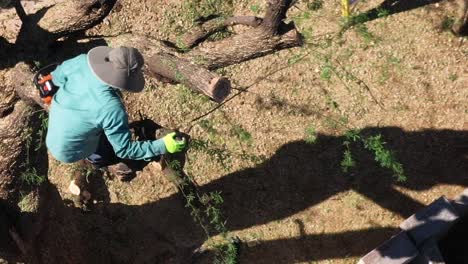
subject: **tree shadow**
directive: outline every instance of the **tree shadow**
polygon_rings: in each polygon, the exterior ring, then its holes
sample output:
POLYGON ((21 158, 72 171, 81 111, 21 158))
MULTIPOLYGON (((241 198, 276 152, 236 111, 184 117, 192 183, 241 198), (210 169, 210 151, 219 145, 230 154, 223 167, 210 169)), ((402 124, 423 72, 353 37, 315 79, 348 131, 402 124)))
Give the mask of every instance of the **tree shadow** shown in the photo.
POLYGON ((385 0, 378 6, 362 13, 358 15, 358 18, 354 19, 349 22, 348 27, 357 24, 361 23, 365 23, 379 18, 385 16, 391 15, 403 12, 408 11, 428 5, 437 3, 443 0, 385 0))
MULTIPOLYGON (((468 186, 468 132, 449 130, 428 130, 408 132, 396 127, 368 128, 361 131, 363 135, 383 134, 388 148, 393 149, 406 170, 408 182, 396 183, 391 174, 377 165, 372 155, 363 148, 353 149, 358 166, 348 175, 342 173, 340 166, 345 138, 318 134, 317 144, 309 144, 303 141, 296 141, 284 145, 270 158, 258 166, 232 173, 198 188, 202 193, 221 191, 224 198, 223 210, 226 216, 228 229, 232 231, 253 227, 289 217, 321 202, 340 192, 353 190, 369 198, 379 205, 406 218, 425 206, 395 189, 396 185, 415 190, 427 190, 438 184, 446 184, 468 186)), ((148 204, 139 205, 103 204, 79 222, 80 233, 93 243, 92 248, 87 249, 89 258, 95 261, 119 263, 187 263, 193 251, 206 241, 206 237, 200 227, 194 221, 181 195, 177 194, 148 204)), ((371 228, 340 233, 309 235, 305 233, 298 237, 246 244, 241 247, 240 263, 287 263, 358 256, 363 255, 397 232, 398 228, 371 228)))
MULTIPOLYGON (((97 46, 107 45, 103 38, 89 38, 85 36, 85 30, 77 31, 68 33, 66 32, 50 32, 42 28, 38 24, 47 11, 55 5, 44 7, 38 10, 33 14, 28 14, 27 18, 23 21, 16 37, 15 43, 10 43, 4 38, 0 36, 0 70, 13 67, 18 63, 23 61, 30 65, 38 64, 43 65, 47 65, 54 62, 60 62, 86 52, 90 49, 97 46), (76 42, 81 39, 89 39, 89 42, 76 42)), ((96 1, 89 11, 91 12, 93 8, 99 8, 103 1, 96 1)), ((93 27, 102 21, 98 20, 89 27, 93 27)))

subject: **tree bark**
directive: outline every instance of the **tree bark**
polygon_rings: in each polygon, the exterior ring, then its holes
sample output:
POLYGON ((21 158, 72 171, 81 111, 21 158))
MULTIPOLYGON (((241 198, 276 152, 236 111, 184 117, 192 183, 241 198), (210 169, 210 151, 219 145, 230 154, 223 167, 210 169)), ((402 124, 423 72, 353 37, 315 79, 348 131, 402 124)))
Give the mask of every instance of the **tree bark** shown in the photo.
POLYGON ((185 49, 191 48, 208 37, 214 33, 222 30, 229 26, 239 25, 243 25, 252 27, 256 27, 260 25, 263 21, 261 18, 253 16, 238 16, 234 17, 229 17, 227 18, 221 17, 213 19, 198 25, 193 28, 188 32, 181 37, 180 43, 177 43, 180 48, 185 49))
POLYGON ((468 33, 468 0, 457 0, 457 4, 459 5, 456 20, 452 28, 452 30, 455 34, 460 35, 467 35, 468 33))
POLYGON ((20 168, 26 149, 26 141, 28 137, 28 128, 31 123, 31 119, 33 108, 22 101, 19 101, 14 104, 12 112, 0 119, 0 200, 3 200, 10 204, 16 204, 17 200, 17 190, 15 187, 15 181, 20 172, 20 168))
POLYGON ((220 41, 204 43, 187 53, 185 57, 197 64, 212 70, 243 62, 270 54, 282 49, 285 49, 302 45, 302 38, 299 32, 293 28, 280 35, 272 35, 261 27, 257 27, 239 35, 235 35, 229 38, 220 41))
POLYGON ((82 32, 95 26, 101 22, 109 14, 116 2, 116 0, 82 0, 78 1, 67 1, 53 6, 49 8, 39 22, 38 25, 54 35, 55 39, 72 34, 73 33, 82 32))
POLYGON ((25 102, 31 105, 37 105, 46 110, 48 110, 48 106, 44 104, 39 95, 39 93, 32 81, 33 74, 28 66, 24 63, 19 63, 9 74, 9 82, 11 86, 19 97, 25 102))
POLYGON ((262 26, 267 34, 271 35, 275 35, 278 33, 278 29, 283 20, 286 18, 286 13, 292 3, 292 0, 268 0, 267 4, 267 8, 266 12, 262 26))
POLYGON ((205 68, 194 65, 190 61, 176 57, 166 53, 159 53, 146 59, 146 63, 149 69, 149 71, 166 78, 173 80, 191 87, 208 96, 220 104, 229 94, 231 89, 230 82, 227 78, 218 75, 205 69, 205 68))

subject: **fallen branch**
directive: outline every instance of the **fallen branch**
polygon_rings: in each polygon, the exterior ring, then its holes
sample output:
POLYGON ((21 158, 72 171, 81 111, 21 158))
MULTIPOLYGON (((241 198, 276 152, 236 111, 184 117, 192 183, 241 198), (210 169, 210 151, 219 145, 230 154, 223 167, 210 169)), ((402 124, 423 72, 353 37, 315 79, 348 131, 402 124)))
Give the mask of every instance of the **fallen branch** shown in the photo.
POLYGON ((183 35, 177 43, 177 45, 183 49, 193 48, 196 45, 211 35, 224 29, 229 26, 239 25, 243 25, 252 27, 256 27, 260 25, 263 21, 261 18, 253 16, 236 16, 227 18, 221 17, 215 18, 208 21, 200 24, 191 29, 190 31, 183 35))
POLYGON ((231 90, 230 81, 226 78, 209 71, 202 67, 192 64, 189 60, 182 59, 166 53, 159 53, 146 59, 146 63, 148 67, 149 71, 153 72, 165 78, 173 80, 186 85, 208 96, 220 104, 229 94, 231 90))

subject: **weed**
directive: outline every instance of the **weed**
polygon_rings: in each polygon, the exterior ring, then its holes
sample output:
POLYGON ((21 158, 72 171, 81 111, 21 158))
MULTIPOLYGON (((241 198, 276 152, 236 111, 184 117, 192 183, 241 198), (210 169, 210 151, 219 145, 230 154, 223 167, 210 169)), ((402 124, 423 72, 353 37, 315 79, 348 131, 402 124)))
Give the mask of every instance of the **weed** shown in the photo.
POLYGON ((20 178, 22 182, 27 184, 31 186, 38 186, 44 182, 46 181, 46 177, 42 175, 38 175, 38 174, 35 168, 31 167, 29 167, 25 171, 21 173, 20 178))
POLYGON ((357 33, 359 34, 366 44, 369 44, 375 40, 376 40, 376 37, 369 31, 367 26, 363 24, 357 24, 355 28, 357 33))
POLYGON ((386 17, 386 16, 390 15, 390 11, 387 9, 380 7, 378 7, 377 10, 377 15, 379 18, 386 17))
POLYGON ((250 5, 249 9, 253 12, 258 15, 259 14, 263 11, 260 5, 258 4, 252 4, 254 5, 250 5))
POLYGON ((393 172, 393 174, 399 182, 403 182, 407 179, 404 173, 403 167, 401 163, 397 162, 393 154, 390 150, 385 149, 384 145, 387 143, 382 140, 382 135, 378 134, 380 135, 372 136, 363 140, 365 148, 374 152, 374 157, 381 167, 389 169, 393 172))
POLYGON ((249 145, 251 145, 253 141, 251 134, 239 125, 235 125, 231 130, 231 133, 237 137, 240 141, 249 145))
POLYGON ((48 117, 45 112, 40 112, 39 117, 38 117, 40 121, 40 126, 37 132, 37 135, 36 146, 34 150, 36 152, 40 150, 41 148, 45 147, 44 141, 47 133, 48 123, 48 117))
POLYGON ((356 164, 352 156, 351 151, 349 148, 349 144, 344 144, 346 148, 343 154, 343 158, 340 164, 341 167, 343 172, 346 173, 350 170, 348 169, 355 167, 356 164))
POLYGON ((343 154, 343 158, 340 164, 343 172, 348 173, 349 169, 355 167, 356 163, 352 156, 351 149, 350 145, 354 142, 358 141, 360 139, 359 130, 348 130, 345 134, 345 140, 343 143, 344 147, 345 145, 345 150, 343 154))
POLYGON ((455 22, 455 18, 450 16, 446 16, 448 17, 445 17, 441 24, 441 30, 446 31, 451 31, 452 28, 455 22))
POLYGON ((331 79, 332 69, 331 65, 325 64, 327 65, 322 66, 320 76, 321 79, 325 81, 330 81, 331 79))
POLYGON ((231 164, 232 154, 227 151, 226 149, 222 148, 214 147, 211 141, 207 141, 198 139, 192 139, 190 145, 190 149, 201 151, 205 153, 209 156, 215 161, 217 162, 227 171, 231 168, 231 164))
POLYGON ((449 80, 453 81, 452 82, 457 80, 458 78, 457 74, 454 73, 449 75, 449 80))
POLYGON ((203 119, 198 122, 198 123, 202 129, 206 131, 210 136, 215 136, 213 135, 217 134, 217 130, 214 127, 214 122, 210 120, 206 119, 203 119))
POLYGON ((258 164, 264 161, 267 158, 263 155, 256 155, 248 153, 244 151, 243 150, 241 154, 239 154, 239 158, 243 159, 242 160, 251 162, 255 164, 258 164))
POLYGON ((311 0, 306 2, 308 3, 306 4, 308 9, 312 11, 316 11, 322 8, 323 6, 323 0, 311 0))
POLYGON ((306 137, 305 142, 308 144, 313 144, 317 143, 317 133, 316 129, 312 126, 308 126, 310 127, 307 127, 305 133, 306 131, 306 137))
POLYGON ((224 201, 219 191, 209 192, 211 193, 200 194, 196 188, 190 188, 190 185, 194 185, 193 179, 187 174, 180 175, 182 170, 179 161, 173 161, 168 164, 178 175, 178 177, 183 177, 183 182, 179 185, 179 189, 186 200, 186 207, 190 208, 192 217, 201 226, 210 242, 214 243, 211 237, 212 231, 219 233, 223 241, 213 245, 216 254, 214 263, 225 264, 234 264, 238 262, 237 258, 238 254, 238 245, 240 241, 229 236, 228 231, 225 225, 226 222, 220 209, 224 201))
POLYGON ((351 144, 358 141, 363 144, 365 149, 373 152, 375 161, 383 168, 390 169, 398 182, 403 182, 407 180, 406 176, 405 176, 402 164, 398 162, 391 151, 385 148, 386 143, 383 139, 381 134, 370 136, 366 138, 361 135, 359 130, 350 130, 345 133, 345 141, 342 143, 345 147, 343 158, 341 162, 342 171, 346 173, 350 168, 355 166, 356 164, 352 156, 351 149, 351 144))
POLYGON ((222 252, 219 254, 215 257, 214 263, 217 264, 233 264, 238 263, 238 256, 239 246, 240 240, 237 238, 228 238, 226 243, 219 244, 215 246, 218 252, 222 252))
POLYGON ((194 91, 186 86, 182 84, 176 84, 177 89, 177 99, 178 99, 180 103, 178 104, 181 108, 179 109, 183 112, 187 111, 187 108, 190 108, 191 111, 201 111, 205 105, 211 104, 210 103, 210 101, 208 97, 200 94, 194 91))

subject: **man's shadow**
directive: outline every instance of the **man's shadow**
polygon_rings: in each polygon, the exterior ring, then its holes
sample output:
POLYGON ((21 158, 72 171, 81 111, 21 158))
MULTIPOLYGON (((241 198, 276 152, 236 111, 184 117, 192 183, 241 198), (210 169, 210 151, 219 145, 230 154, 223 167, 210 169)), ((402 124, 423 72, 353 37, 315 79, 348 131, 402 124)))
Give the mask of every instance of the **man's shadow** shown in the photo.
MULTIPOLYGON (((319 134, 315 144, 309 144, 304 141, 296 141, 284 145, 270 158, 258 166, 229 174, 198 188, 201 193, 220 191, 224 199, 223 210, 229 231, 240 230, 287 218, 344 191, 353 190, 367 197, 378 205, 406 218, 425 206, 397 190, 397 185, 413 190, 427 190, 439 184, 468 186, 468 132, 449 130, 427 130, 407 133, 398 127, 364 128, 362 135, 382 134, 388 148, 394 151, 398 160, 402 162, 408 181, 398 184, 388 170, 380 168, 374 160, 374 156, 365 149, 358 146, 352 149, 358 165, 350 174, 341 172, 340 164, 343 153, 343 136, 338 137, 319 134)), ((180 193, 151 203, 140 205, 128 205, 116 203, 103 205, 98 211, 87 214, 79 224, 80 233, 87 240, 94 241, 87 254, 92 262, 135 263, 187 263, 195 249, 199 248, 207 239, 199 225, 193 219, 180 193)), ((397 228, 374 228, 336 233, 306 234, 301 227, 304 223, 296 220, 301 236, 241 245, 240 263, 286 263, 361 256, 397 232, 397 228)))

